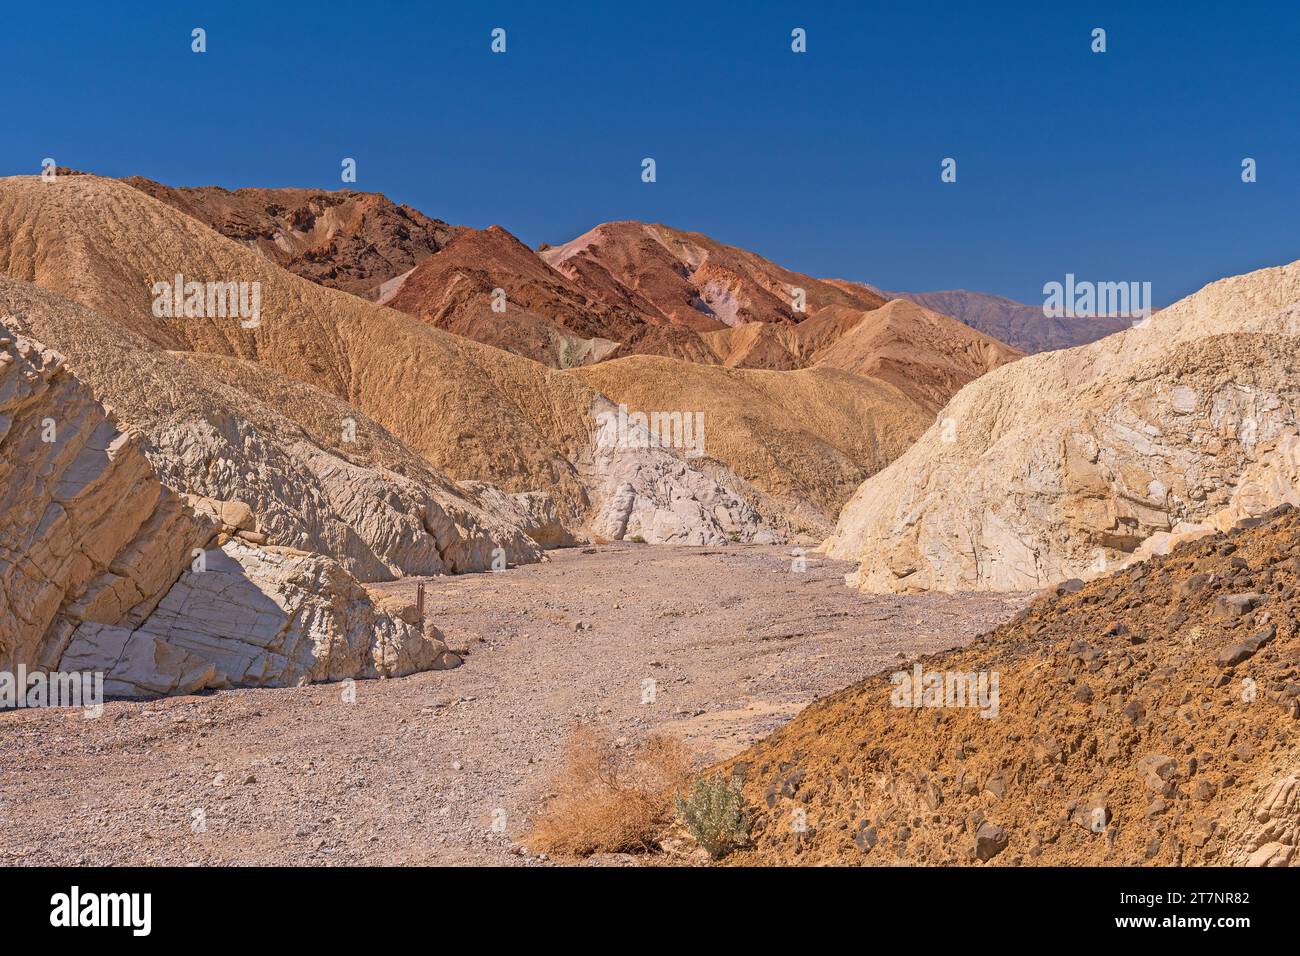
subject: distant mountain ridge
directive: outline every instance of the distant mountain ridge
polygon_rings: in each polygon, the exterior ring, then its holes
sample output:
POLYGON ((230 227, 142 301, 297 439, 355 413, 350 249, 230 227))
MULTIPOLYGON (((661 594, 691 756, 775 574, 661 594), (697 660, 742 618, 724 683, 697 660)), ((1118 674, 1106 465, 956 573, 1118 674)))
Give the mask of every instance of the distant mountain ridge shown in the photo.
POLYGON ((918 293, 881 290, 863 282, 863 287, 888 299, 905 299, 952 318, 1029 354, 1083 345, 1130 327, 1132 323, 1128 318, 1104 317, 1053 318, 1044 315, 1042 307, 1030 305, 996 295, 965 290, 950 290, 918 293))

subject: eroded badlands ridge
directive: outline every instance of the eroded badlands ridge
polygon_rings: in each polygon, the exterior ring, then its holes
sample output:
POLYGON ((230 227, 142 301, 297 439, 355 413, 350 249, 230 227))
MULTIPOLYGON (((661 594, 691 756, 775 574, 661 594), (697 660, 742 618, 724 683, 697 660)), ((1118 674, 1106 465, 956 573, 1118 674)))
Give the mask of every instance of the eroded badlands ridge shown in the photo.
MULTIPOLYGON (((302 388, 263 386, 286 401, 286 417, 311 416, 313 444, 349 461, 349 453, 327 436, 341 432, 336 416, 369 421, 426 464, 455 482, 488 482, 510 495, 532 495, 495 519, 521 529, 543 544, 606 535, 611 527, 650 542, 714 543, 822 536, 854 485, 883 466, 920 431, 934 403, 925 389, 890 391, 903 366, 892 360, 881 378, 818 368, 793 372, 787 387, 816 401, 758 404, 745 418, 711 417, 702 459, 677 448, 607 447, 595 442, 598 417, 621 400, 560 371, 290 274, 267 257, 217 233, 198 220, 117 181, 84 175, 54 178, 13 177, 0 181, 0 246, 9 276, 61 293, 156 353, 168 352, 245 393, 259 393, 252 382, 265 370, 270 381, 299 382, 302 388), (178 274, 183 282, 237 282, 259 289, 260 315, 255 323, 224 316, 156 316, 156 283, 174 283, 178 274), (748 447, 759 434, 777 466, 755 460, 748 447), (799 463, 793 478, 781 469, 782 460, 799 463), (804 382, 839 382, 838 387, 802 388, 804 382)), ((673 365, 665 381, 693 379, 699 383, 689 408, 667 388, 646 394, 648 411, 711 412, 744 376, 718 366, 664 359, 673 365)), ((549 282, 546 271, 568 281, 515 241, 496 237, 519 261, 516 271, 549 282)), ((72 355, 77 343, 47 331, 43 342, 72 355)), ((424 259, 417 272, 456 250, 464 236, 424 259)), ((942 368, 948 358, 915 364, 917 369, 942 368)), ((983 357, 958 376, 978 374, 983 357)), ((846 296, 828 284, 826 294, 838 301, 846 296)), ((946 370, 940 389, 957 387, 946 370)))
MULTIPOLYGON (((304 387, 275 389, 289 418, 302 414, 314 419, 307 431, 337 455, 348 453, 341 440, 346 419, 371 422, 392 439, 376 443, 399 455, 397 445, 450 479, 493 483, 507 493, 549 497, 516 499, 509 513, 494 516, 505 525, 522 521, 546 543, 554 541, 556 523, 576 536, 617 502, 645 539, 703 543, 775 538, 784 521, 718 502, 743 501, 738 479, 719 468, 706 475, 672 448, 600 447, 595 441, 597 415, 611 405, 605 397, 559 371, 437 329, 408 316, 301 279, 175 210, 121 183, 90 175, 43 182, 31 176, 0 180, 0 243, 10 276, 65 294, 148 353, 178 353, 210 366, 202 372, 252 391, 263 370, 271 380, 293 381, 304 387), (258 283, 261 307, 256 323, 225 316, 158 317, 152 289, 178 273, 185 281, 258 283), (690 481, 710 492, 706 501, 674 485, 678 464, 697 473, 690 481), (611 487, 610 474, 623 479, 611 487)), ((46 344, 72 353, 77 343, 46 332, 46 344)))
POLYGON ((198 220, 227 237, 251 248, 289 271, 323 285, 373 300, 381 296, 384 283, 407 272, 451 241, 462 229, 426 216, 411 207, 394 203, 381 194, 346 190, 244 188, 231 191, 218 187, 171 187, 137 176, 122 181, 198 220))

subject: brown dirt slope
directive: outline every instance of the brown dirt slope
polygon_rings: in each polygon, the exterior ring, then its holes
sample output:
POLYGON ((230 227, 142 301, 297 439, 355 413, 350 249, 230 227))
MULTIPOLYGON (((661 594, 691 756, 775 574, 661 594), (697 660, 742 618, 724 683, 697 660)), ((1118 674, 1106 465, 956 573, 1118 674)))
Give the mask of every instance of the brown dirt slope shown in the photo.
POLYGON ((568 242, 542 251, 542 258, 609 305, 625 308, 655 320, 706 332, 754 321, 794 324, 833 304, 864 310, 878 307, 885 300, 864 288, 847 289, 781 267, 752 252, 715 241, 703 234, 681 231, 657 224, 623 221, 603 224, 568 242), (797 287, 806 291, 806 311, 794 311, 791 291, 797 287))
POLYGON ((450 242, 461 229, 430 217, 409 206, 395 204, 382 194, 344 190, 245 188, 230 191, 220 187, 170 187, 139 176, 121 181, 197 219, 214 230, 257 251, 275 263, 306 279, 374 300, 382 283, 405 273, 450 242))
POLYGON ((903 451, 931 420, 923 408, 893 385, 828 367, 785 372, 705 366, 653 356, 635 356, 570 371, 570 375, 633 411, 704 411, 705 417, 704 454, 727 464, 732 471, 773 496, 809 500, 832 518, 854 489, 854 476, 872 474, 903 451))
POLYGON ((887 671, 823 699, 728 765, 744 776, 744 792, 756 810, 755 845, 735 859, 740 863, 953 864, 1229 864, 1300 865, 1300 512, 1283 505, 1249 527, 1180 545, 1175 551, 1087 584, 1066 583, 969 647, 919 659, 923 672, 999 673, 999 708, 992 719, 971 708, 891 706, 894 687, 887 671), (806 813, 806 832, 791 826, 797 809, 806 813))

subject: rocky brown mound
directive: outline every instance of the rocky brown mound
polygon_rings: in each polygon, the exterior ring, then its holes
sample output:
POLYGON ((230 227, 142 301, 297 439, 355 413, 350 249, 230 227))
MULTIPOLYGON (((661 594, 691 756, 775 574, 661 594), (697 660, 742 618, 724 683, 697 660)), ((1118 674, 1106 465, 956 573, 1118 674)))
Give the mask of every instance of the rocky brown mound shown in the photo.
POLYGON ((1172 552, 1087 584, 1069 581, 969 647, 922 658, 896 674, 884 673, 825 698, 728 765, 756 811, 754 847, 735 858, 740 863, 1300 865, 1300 513, 1283 505, 1251 527, 1182 544, 1172 552), (957 691, 954 675, 983 676, 990 694, 967 705, 933 690, 933 674, 957 691), (913 706, 899 706, 917 671, 924 675, 913 706))
POLYGON ((187 214, 225 236, 246 245, 287 270, 315 282, 374 300, 383 284, 407 272, 451 241, 461 229, 428 217, 412 207, 395 204, 383 194, 341 190, 243 188, 231 191, 216 186, 172 188, 142 177, 128 177, 123 182, 187 214))
POLYGON ((614 309, 591 297, 503 228, 494 225, 483 231, 466 230, 440 251, 426 259, 384 297, 383 303, 448 331, 525 356, 553 367, 586 364, 604 357, 620 343, 643 333, 645 322, 636 315, 614 309))

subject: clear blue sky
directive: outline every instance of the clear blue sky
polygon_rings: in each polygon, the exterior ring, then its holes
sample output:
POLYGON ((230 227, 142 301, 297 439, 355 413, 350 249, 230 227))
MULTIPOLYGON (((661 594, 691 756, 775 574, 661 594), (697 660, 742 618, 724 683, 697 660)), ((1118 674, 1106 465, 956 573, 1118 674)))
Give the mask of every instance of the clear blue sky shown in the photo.
POLYGON ((358 159, 358 189, 381 191, 439 218, 478 227, 499 223, 529 243, 565 241, 601 221, 633 218, 699 230, 812 274, 865 280, 893 289, 973 288, 1040 303, 1042 284, 1073 271, 1080 279, 1152 281, 1156 305, 1167 304, 1214 278, 1300 258, 1300 4, 1287 2, 759 3, 646 2, 564 3, 116 2, 8 3, 0 43, 7 87, 0 139, 0 173, 36 172, 43 157, 110 176, 139 174, 175 185, 338 187, 341 158, 358 159), (1258 183, 1242 184, 1239 165, 1246 155, 1258 160, 1258 183), (190 53, 190 30, 207 29, 208 53, 190 53), (939 182, 943 157, 959 161, 956 184, 939 182), (808 30, 808 53, 789 51, 794 26, 808 30), (507 54, 492 55, 489 32, 507 29, 507 54), (1109 52, 1091 53, 1091 29, 1105 27, 1109 52), (640 161, 656 158, 658 182, 640 182, 640 161))

